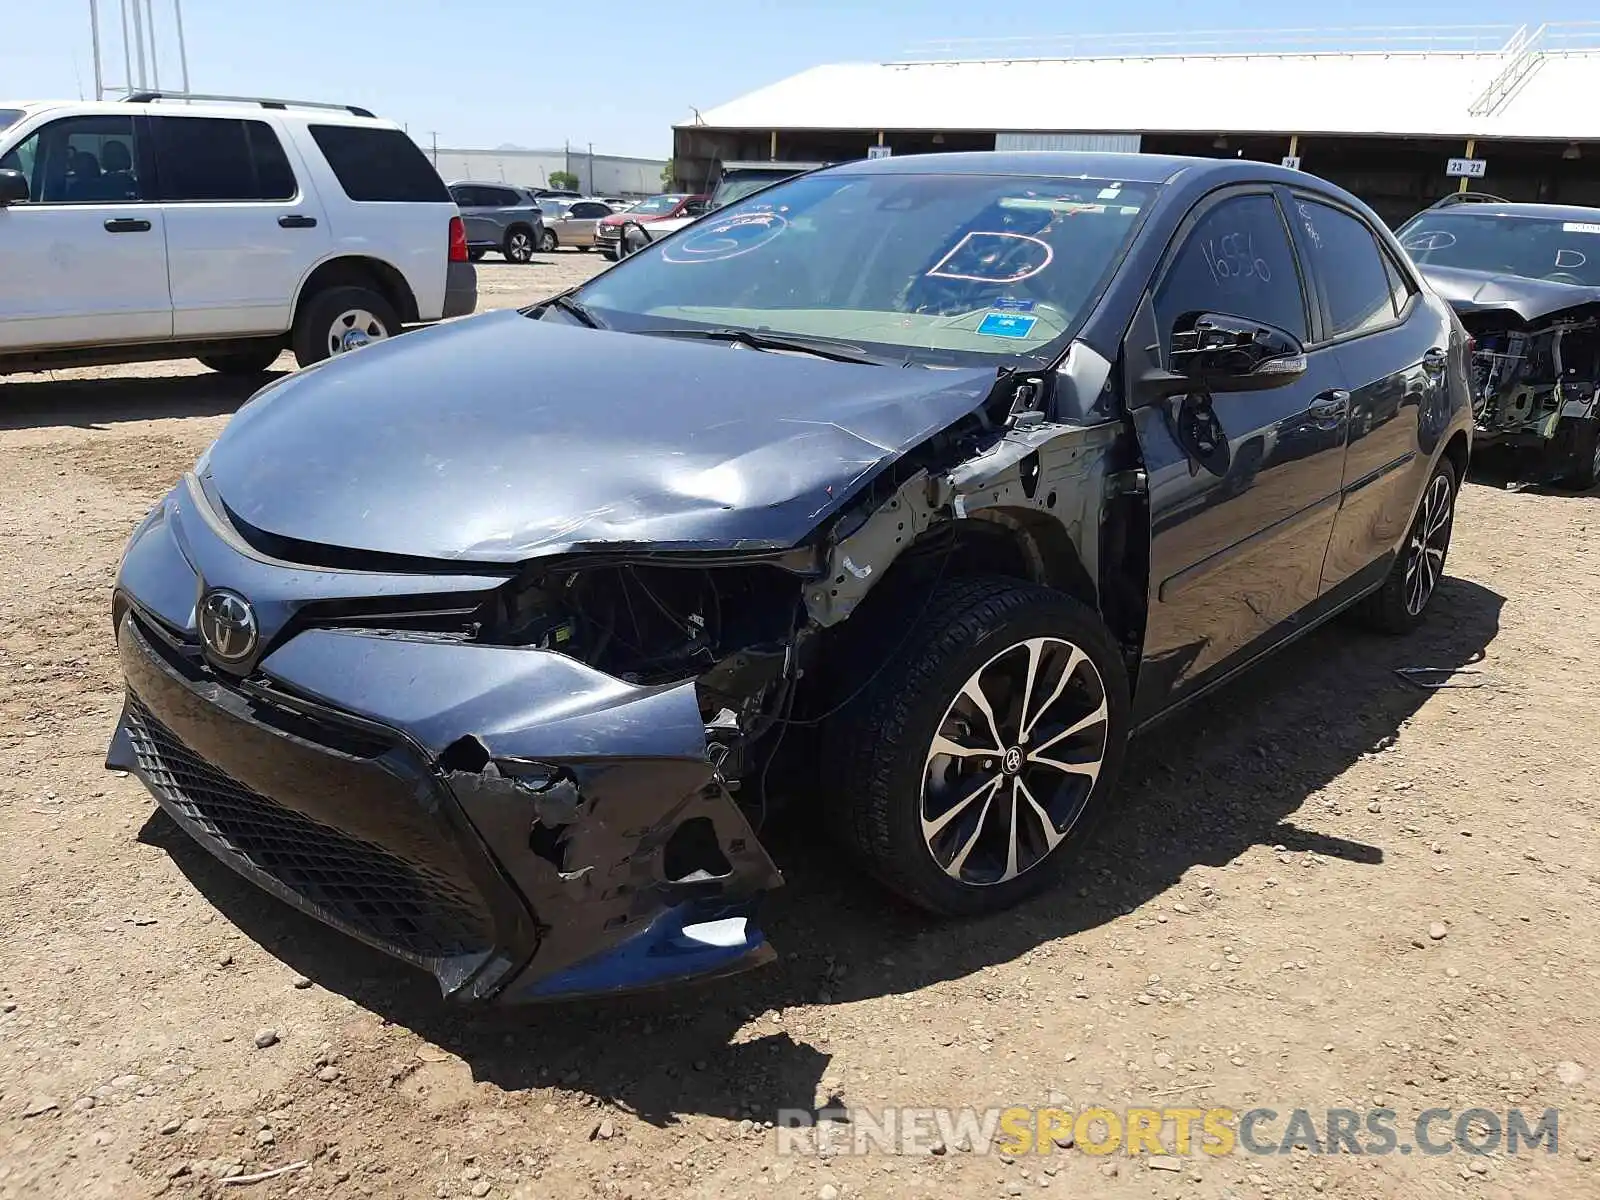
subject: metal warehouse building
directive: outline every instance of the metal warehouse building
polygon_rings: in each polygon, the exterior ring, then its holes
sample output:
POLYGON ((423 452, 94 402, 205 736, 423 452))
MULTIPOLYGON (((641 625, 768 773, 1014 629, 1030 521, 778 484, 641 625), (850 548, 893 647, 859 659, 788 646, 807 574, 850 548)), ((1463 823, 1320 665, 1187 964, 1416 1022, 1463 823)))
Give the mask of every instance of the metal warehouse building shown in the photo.
POLYGON ((593 195, 643 196, 662 192, 665 160, 610 155, 570 149, 535 149, 508 146, 495 149, 438 148, 429 152, 441 176, 448 181, 467 180, 508 183, 528 187, 548 187, 551 174, 565 172, 578 178, 578 190, 593 195))
POLYGON ((1018 39, 933 45, 903 61, 819 66, 705 112, 675 128, 674 166, 681 186, 704 187, 722 160, 842 161, 868 156, 962 150, 1094 149, 1284 160, 1355 191, 1391 223, 1466 185, 1513 199, 1600 205, 1600 22, 1543 25, 1190 33, 1140 38, 1018 39))

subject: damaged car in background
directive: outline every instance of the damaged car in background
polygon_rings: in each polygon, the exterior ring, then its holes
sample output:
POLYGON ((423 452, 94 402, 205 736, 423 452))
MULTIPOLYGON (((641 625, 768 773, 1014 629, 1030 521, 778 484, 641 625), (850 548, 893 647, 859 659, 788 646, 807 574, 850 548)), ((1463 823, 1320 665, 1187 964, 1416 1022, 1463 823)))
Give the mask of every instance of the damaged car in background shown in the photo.
POLYGON ((1093 154, 953 155, 877 160, 816 172, 746 197, 548 302, 413 334, 268 384, 134 532, 119 571, 112 616, 128 692, 107 765, 135 772, 174 821, 231 868, 317 918, 432 973, 451 999, 501 1003, 616 992, 743 969, 771 958, 755 905, 782 878, 760 837, 778 803, 831 831, 888 889, 936 914, 1000 911, 1072 869, 1094 812, 1111 803, 1129 736, 1346 608, 1389 632, 1416 627, 1439 588, 1471 440, 1465 335, 1368 210, 1329 184, 1262 163, 1093 154))
POLYGON ((1407 223, 1399 232, 1400 241, 1434 289, 1449 301, 1474 339, 1473 376, 1478 446, 1504 448, 1522 462, 1519 473, 1536 482, 1558 483, 1584 491, 1600 483, 1600 209, 1512 202, 1470 192, 1448 197, 1407 223))

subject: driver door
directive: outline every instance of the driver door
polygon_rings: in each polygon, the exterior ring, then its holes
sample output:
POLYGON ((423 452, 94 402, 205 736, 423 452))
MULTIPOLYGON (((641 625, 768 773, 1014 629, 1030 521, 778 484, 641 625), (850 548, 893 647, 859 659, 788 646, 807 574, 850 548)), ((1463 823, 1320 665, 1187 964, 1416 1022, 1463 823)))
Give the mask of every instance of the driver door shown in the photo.
MULTIPOLYGON (((1272 390, 1186 394, 1149 401, 1130 390, 1133 420, 1147 474, 1151 528, 1147 632, 1135 703, 1135 720, 1144 721, 1207 682, 1216 680, 1296 629, 1319 595, 1322 568, 1339 502, 1350 403, 1333 352, 1312 348, 1304 375, 1272 390)), ((1313 346, 1318 339, 1298 260, 1276 195, 1264 186, 1258 190, 1231 189, 1207 198, 1188 216, 1127 341, 1125 361, 1170 367, 1173 332, 1199 313, 1226 314, 1274 326, 1313 346)))

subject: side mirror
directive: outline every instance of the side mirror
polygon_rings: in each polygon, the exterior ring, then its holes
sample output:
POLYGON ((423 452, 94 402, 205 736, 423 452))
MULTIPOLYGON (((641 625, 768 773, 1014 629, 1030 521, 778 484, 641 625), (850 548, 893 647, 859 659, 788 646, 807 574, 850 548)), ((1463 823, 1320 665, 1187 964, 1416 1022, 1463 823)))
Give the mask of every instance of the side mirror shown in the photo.
POLYGON ((27 203, 30 199, 30 190, 27 178, 22 172, 11 169, 0 170, 0 208, 15 203, 27 203))
POLYGON ((1228 392, 1263 390, 1284 386, 1303 376, 1307 369, 1304 347, 1298 338, 1284 330, 1227 314, 1206 313, 1180 318, 1171 336, 1170 368, 1177 378, 1213 391, 1228 392))

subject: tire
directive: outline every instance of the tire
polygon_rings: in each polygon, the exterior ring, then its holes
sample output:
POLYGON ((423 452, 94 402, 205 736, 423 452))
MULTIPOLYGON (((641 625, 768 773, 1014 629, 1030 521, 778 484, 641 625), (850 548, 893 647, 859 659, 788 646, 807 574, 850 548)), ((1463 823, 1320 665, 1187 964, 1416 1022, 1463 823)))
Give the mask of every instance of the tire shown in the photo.
POLYGON ((1455 469, 1449 458, 1441 458, 1430 476, 1412 524, 1383 584, 1356 607, 1356 615, 1368 626, 1380 632, 1395 634, 1409 633, 1421 624, 1443 574, 1452 532, 1458 488, 1455 469))
POLYGON ((1588 491, 1600 484, 1600 419, 1591 419, 1586 422, 1588 428, 1587 435, 1579 438, 1580 465, 1564 477, 1565 486, 1578 491, 1588 491))
MULTIPOLYGON (((974 915, 1008 908, 1050 884, 1086 838, 1091 817, 1118 782, 1130 722, 1127 678, 1120 653, 1097 614, 1060 592, 1007 579, 982 577, 943 582, 934 591, 899 600, 866 642, 901 647, 859 694, 824 724, 821 755, 829 826, 886 887, 925 910, 944 915, 974 915), (1080 729, 1060 752, 1076 765, 1099 762, 1094 774, 1059 771, 1031 758, 1059 743, 1075 725, 1080 729), (1034 749, 1029 751, 1016 694, 1025 678, 1039 646, 1030 710, 1034 749), (998 736, 988 730, 969 689, 981 678, 978 689, 990 703, 998 736), (1052 835, 1028 804, 1025 794, 1049 811, 1052 835), (1016 837, 1009 815, 1015 803, 1025 835, 1016 837), (967 750, 960 756, 938 753, 936 742, 967 750), (979 736, 996 747, 992 759, 977 748, 979 736), (914 626, 905 636, 908 605, 914 626)), ((861 687, 846 679, 840 688, 861 687)))
POLYGON ((269 345, 257 349, 212 355, 201 356, 197 359, 203 365, 220 374, 230 376, 248 376, 262 373, 269 369, 282 352, 282 345, 269 345))
POLYGON ((525 264, 531 261, 535 253, 536 245, 532 231, 527 226, 517 226, 507 231, 502 252, 507 261, 518 264, 525 264))
POLYGON ((559 241, 554 231, 547 228, 541 232, 538 242, 538 249, 543 253, 552 253, 556 251, 559 245, 559 241))
POLYGON ((297 363, 303 368, 324 360, 336 353, 347 352, 366 342, 385 339, 400 332, 400 321, 391 304, 372 288, 359 286, 336 286, 315 294, 303 303, 296 319, 291 341, 297 363))

